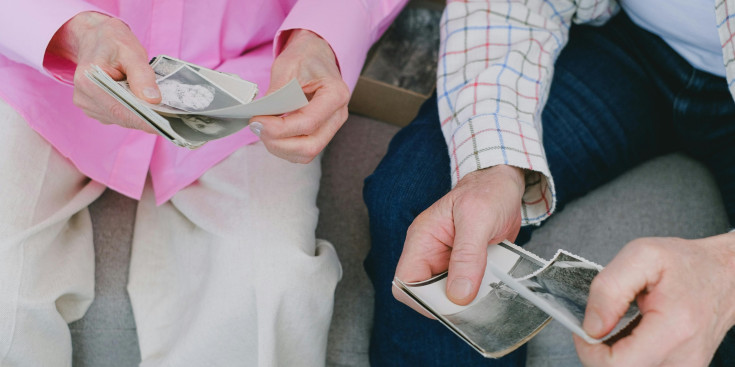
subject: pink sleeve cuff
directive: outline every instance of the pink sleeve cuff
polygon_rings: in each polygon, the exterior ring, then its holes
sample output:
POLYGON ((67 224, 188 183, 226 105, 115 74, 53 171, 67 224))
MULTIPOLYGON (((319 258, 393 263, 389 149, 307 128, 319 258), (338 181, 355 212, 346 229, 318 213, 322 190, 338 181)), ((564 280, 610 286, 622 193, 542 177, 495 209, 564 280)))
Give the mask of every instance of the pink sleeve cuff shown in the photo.
POLYGON ((47 47, 52 37, 66 22, 79 13, 87 11, 94 11, 109 15, 108 13, 82 0, 36 0, 32 1, 0 1, 0 53, 13 60, 30 66, 57 79, 68 77, 70 63, 59 60, 47 60, 49 70, 44 69, 44 63, 47 47))
POLYGON ((354 88, 364 63, 367 52, 371 46, 382 34, 403 6, 407 0, 398 0, 380 1, 374 0, 370 3, 354 0, 299 0, 291 10, 281 26, 274 40, 274 52, 276 56, 280 53, 285 42, 284 38, 286 31, 296 29, 307 29, 317 34, 329 43, 336 56, 343 79, 350 89, 354 88))

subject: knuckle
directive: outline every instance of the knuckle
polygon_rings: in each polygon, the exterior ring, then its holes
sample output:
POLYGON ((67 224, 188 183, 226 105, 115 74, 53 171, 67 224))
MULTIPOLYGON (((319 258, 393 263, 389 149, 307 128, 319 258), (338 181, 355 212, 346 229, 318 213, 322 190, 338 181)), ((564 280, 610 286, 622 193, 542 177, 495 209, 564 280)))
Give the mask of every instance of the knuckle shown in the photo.
POLYGON ((112 118, 116 121, 124 121, 124 108, 122 105, 115 103, 117 104, 113 104, 109 107, 109 111, 112 118))
POLYGON ((264 145, 267 151, 271 154, 277 157, 284 159, 288 161, 293 162, 290 158, 281 154, 279 150, 274 146, 270 140, 262 139, 262 137, 260 141, 261 141, 264 145))
POLYGON ((82 85, 82 84, 84 80, 81 72, 77 71, 76 71, 73 77, 73 83, 77 88, 82 85))
POLYGON ((313 144, 308 144, 302 149, 301 156, 307 161, 302 163, 308 163, 315 159, 317 155, 322 151, 321 146, 313 144))
POLYGON ((311 116, 306 116, 302 121, 300 128, 301 128, 301 133, 304 135, 308 135, 312 133, 317 130, 320 124, 320 120, 316 118, 311 116))
POLYGON ((349 113, 348 109, 345 104, 345 106, 341 108, 337 111, 337 118, 338 118, 340 122, 344 122, 348 119, 349 115, 349 113))
POLYGON ((80 108, 84 109, 85 104, 84 102, 84 98, 75 88, 72 99, 74 105, 80 108))
POLYGON ((340 79, 339 87, 337 95, 338 95, 338 101, 340 105, 340 106, 345 105, 347 105, 349 101, 351 96, 349 88, 346 83, 340 79))
POLYGON ((113 17, 106 20, 110 26, 106 29, 117 31, 115 32, 125 32, 130 31, 128 27, 124 22, 119 19, 113 17))
POLYGON ((113 122, 120 125, 124 127, 130 127, 134 125, 135 118, 131 114, 126 107, 118 103, 113 103, 110 107, 109 111, 113 122))
POLYGON ((292 163, 302 164, 306 164, 312 161, 313 159, 306 156, 302 154, 297 154, 295 155, 288 155, 284 157, 284 158, 292 163))
POLYGON ((665 250, 658 239, 648 238, 639 238, 630 242, 627 246, 639 256, 647 259, 656 259, 661 257, 665 254, 665 250))
POLYGON ((301 157, 303 158, 298 159, 296 163, 303 164, 307 164, 311 163, 312 160, 313 162, 313 158, 305 157, 301 157))

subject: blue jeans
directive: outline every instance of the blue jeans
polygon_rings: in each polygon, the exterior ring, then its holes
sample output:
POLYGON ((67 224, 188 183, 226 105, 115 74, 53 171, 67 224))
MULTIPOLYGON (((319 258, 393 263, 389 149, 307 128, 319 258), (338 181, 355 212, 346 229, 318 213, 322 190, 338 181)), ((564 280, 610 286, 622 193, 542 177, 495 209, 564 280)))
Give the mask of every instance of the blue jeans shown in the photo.
MULTIPOLYGON (((636 165, 664 153, 681 150, 704 163, 712 172, 721 191, 731 225, 735 227, 735 104, 724 79, 695 69, 656 36, 635 26, 622 11, 603 27, 573 25, 568 44, 557 61, 549 98, 542 115, 544 146, 557 191, 558 209, 636 165)), ((416 216, 448 192, 451 186, 448 150, 440 128, 435 98, 431 98, 421 109, 415 120, 393 138, 386 155, 373 174, 365 180, 364 196, 369 212, 372 247, 364 264, 375 288, 375 316, 370 349, 371 363, 376 366, 445 366, 466 365, 521 366, 525 364, 524 349, 519 350, 499 360, 486 360, 436 321, 429 320, 394 300, 391 293, 391 283, 408 228, 416 216)), ((735 335, 731 331, 717 354, 713 364, 735 365, 735 335)), ((518 239, 519 244, 528 241, 531 228, 525 227, 518 239)))

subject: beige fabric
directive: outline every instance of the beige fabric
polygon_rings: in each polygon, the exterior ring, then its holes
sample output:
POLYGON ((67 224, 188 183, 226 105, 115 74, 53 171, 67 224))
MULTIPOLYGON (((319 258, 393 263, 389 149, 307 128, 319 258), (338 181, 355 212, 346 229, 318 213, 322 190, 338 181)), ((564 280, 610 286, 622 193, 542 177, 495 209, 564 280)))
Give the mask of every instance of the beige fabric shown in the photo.
POLYGON ((308 165, 291 164, 268 153, 260 142, 239 151, 207 172, 199 181, 180 192, 169 202, 157 208, 149 186, 138 207, 128 287, 138 330, 143 366, 321 366, 325 364, 327 335, 332 313, 334 289, 341 276, 341 268, 333 247, 325 241, 314 242, 318 213, 316 202, 320 172, 319 159, 308 165))
MULTIPOLYGON (((272 157, 260 143, 245 147, 210 170, 202 178, 160 207, 155 207, 152 188, 147 186, 138 207, 128 288, 135 315, 144 366, 319 366, 325 363, 327 334, 332 312, 334 289, 342 274, 334 247, 313 237, 317 219, 316 197, 320 173, 319 159, 308 165, 295 165, 272 157)), ((94 257, 91 223, 87 206, 103 193, 105 187, 86 178, 29 127, 12 109, 0 100, 0 123, 3 127, 0 139, 0 253, 0 366, 71 366, 71 343, 67 323, 81 318, 92 300, 94 285, 94 257)))
POLYGON ((0 100, 0 173, 0 297, 0 367, 29 366, 71 366, 71 338, 66 324, 82 317, 94 297, 94 254, 91 222, 87 206, 103 193, 105 187, 81 175, 70 162, 61 156, 35 132, 26 123, 13 109, 0 100))

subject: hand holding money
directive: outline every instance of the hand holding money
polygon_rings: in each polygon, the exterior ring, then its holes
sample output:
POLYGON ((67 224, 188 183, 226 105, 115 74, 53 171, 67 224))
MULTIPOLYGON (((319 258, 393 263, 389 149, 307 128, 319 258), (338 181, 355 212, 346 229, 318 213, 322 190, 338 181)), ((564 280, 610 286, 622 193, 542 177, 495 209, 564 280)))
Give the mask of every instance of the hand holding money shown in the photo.
POLYGON ((110 96, 103 93, 85 76, 85 71, 93 64, 97 65, 115 80, 127 79, 131 89, 137 97, 151 104, 159 103, 161 99, 153 71, 149 65, 146 51, 128 27, 121 21, 96 12, 83 12, 70 19, 55 35, 49 44, 48 51, 77 64, 74 79, 74 103, 89 116, 105 124, 115 124, 128 128, 138 129, 151 133, 157 132, 141 119, 110 96))

